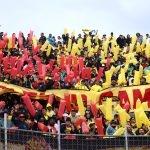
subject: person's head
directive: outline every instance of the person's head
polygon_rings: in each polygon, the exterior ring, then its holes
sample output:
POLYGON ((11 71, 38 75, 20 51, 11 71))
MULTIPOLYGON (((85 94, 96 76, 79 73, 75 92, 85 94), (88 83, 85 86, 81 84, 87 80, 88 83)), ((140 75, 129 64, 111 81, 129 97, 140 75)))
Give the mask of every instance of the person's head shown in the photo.
POLYGON ((114 120, 113 119, 110 123, 110 125, 111 127, 116 128, 117 124, 118 123, 114 120))
POLYGON ((91 111, 90 113, 88 110, 88 113, 87 111, 85 115, 86 119, 91 119, 92 117, 91 111))
POLYGON ((42 109, 42 114, 45 115, 46 115, 46 110, 44 109, 42 109))
POLYGON ((87 111, 91 111, 91 106, 89 105, 87 105, 86 109, 87 111))
POLYGON ((44 36, 44 33, 41 33, 41 37, 44 36))
POLYGON ((117 84, 117 80, 113 79, 111 81, 111 85, 114 86, 118 85, 117 84))
POLYGON ((51 111, 52 109, 52 108, 51 104, 48 103, 46 107, 47 109, 47 110, 51 111))
POLYGON ((127 34, 127 38, 130 38, 130 36, 131 35, 127 34))
POLYGON ((145 135, 145 132, 143 128, 140 128, 139 131, 139 135, 145 135))
POLYGON ((91 128, 89 129, 94 129, 95 127, 95 122, 90 122, 89 127, 91 128))
POLYGON ((112 33, 114 32, 111 32, 111 36, 112 38, 114 34, 112 33))
POLYGON ((147 78, 142 77, 140 80, 140 84, 142 85, 146 85, 147 84, 146 79, 147 78))
POLYGON ((85 84, 85 80, 81 80, 81 84, 84 85, 85 84))
POLYGON ((136 36, 139 37, 140 37, 140 33, 136 33, 136 36))
POLYGON ((54 117, 51 117, 49 120, 49 122, 50 126, 54 126, 56 122, 55 121, 54 117))
POLYGON ((39 122, 44 124, 44 118, 42 116, 39 120, 39 122))
POLYGON ((71 116, 74 117, 76 116, 76 111, 74 110, 71 111, 71 116))
POLYGON ((130 120, 130 124, 135 124, 136 122, 134 117, 131 117, 130 120))
POLYGON ((81 34, 78 34, 78 37, 81 38, 81 34))
POLYGON ((25 119, 25 115, 24 114, 20 114, 19 117, 19 121, 23 122, 25 119))
POLYGON ((19 109, 23 109, 24 107, 23 103, 22 105, 21 103, 19 106, 19 109))
POLYGON ((66 119, 66 126, 70 126, 71 124, 71 120, 68 116, 66 119))
POLYGON ((104 33, 103 38, 106 38, 106 34, 105 35, 104 33))
POLYGON ((146 34, 146 38, 149 38, 149 34, 146 34))
POLYGON ((132 128, 131 125, 127 125, 127 132, 130 133, 132 132, 132 128))

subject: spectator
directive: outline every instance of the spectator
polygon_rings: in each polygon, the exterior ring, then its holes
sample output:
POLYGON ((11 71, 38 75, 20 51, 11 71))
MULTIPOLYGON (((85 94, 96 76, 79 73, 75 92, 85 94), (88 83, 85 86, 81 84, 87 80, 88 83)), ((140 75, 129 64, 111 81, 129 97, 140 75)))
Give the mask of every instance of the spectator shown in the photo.
POLYGON ((39 38, 39 42, 43 45, 45 43, 46 39, 46 36, 45 38, 44 33, 41 33, 41 37, 39 38))
POLYGON ((25 120, 26 120, 25 117, 25 115, 24 114, 20 114, 18 119, 16 123, 16 124, 18 128, 19 129, 23 129, 28 130, 29 128, 29 126, 25 120))
POLYGON ((112 120, 108 126, 106 130, 106 135, 111 135, 111 136, 115 133, 117 124, 116 121, 112 120))

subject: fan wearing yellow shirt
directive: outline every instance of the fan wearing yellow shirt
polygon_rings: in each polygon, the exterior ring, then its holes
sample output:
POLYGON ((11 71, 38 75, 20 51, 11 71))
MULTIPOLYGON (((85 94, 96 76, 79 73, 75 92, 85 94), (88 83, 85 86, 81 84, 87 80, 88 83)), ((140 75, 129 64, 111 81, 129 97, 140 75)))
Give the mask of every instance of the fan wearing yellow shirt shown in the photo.
POLYGON ((75 89, 82 90, 90 90, 89 84, 88 86, 85 82, 85 80, 82 80, 75 85, 75 89))
POLYGON ((46 115, 49 117, 53 117, 51 116, 55 115, 54 110, 53 112, 51 104, 48 103, 46 107, 46 115))
POLYGON ((97 81, 94 83, 96 84, 91 87, 91 91, 99 92, 103 89, 102 88, 100 85, 99 81, 97 81))

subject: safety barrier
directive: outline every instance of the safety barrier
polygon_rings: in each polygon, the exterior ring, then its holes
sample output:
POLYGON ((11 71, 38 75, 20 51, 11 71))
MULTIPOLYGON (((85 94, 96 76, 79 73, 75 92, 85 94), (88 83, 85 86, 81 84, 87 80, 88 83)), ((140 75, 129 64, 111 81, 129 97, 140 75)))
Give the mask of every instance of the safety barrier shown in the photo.
MULTIPOLYGON (((5 114, 4 121, 4 127, 0 129, 0 149, 9 150, 14 150, 12 149, 19 150, 107 150, 125 150, 123 149, 130 150, 149 150, 150 148, 150 136, 140 136, 136 135, 134 136, 130 136, 126 134, 122 136, 113 136, 99 135, 79 134, 61 134, 59 129, 58 134, 51 134, 50 132, 46 132, 27 130, 23 130, 12 128, 7 128, 7 114, 5 114)), ((59 121, 58 120, 58 125, 60 125, 59 121)))

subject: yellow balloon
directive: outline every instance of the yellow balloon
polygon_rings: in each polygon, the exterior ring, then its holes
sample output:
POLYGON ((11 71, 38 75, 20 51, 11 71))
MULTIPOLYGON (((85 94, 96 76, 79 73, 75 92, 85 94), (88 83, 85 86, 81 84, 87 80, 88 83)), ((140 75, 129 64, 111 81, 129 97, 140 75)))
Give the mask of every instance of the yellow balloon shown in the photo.
POLYGON ((140 119, 139 113, 140 115, 140 110, 139 109, 135 109, 134 112, 135 116, 136 124, 138 128, 141 128, 142 124, 141 117, 140 119))
POLYGON ((79 110, 81 116, 84 116, 85 114, 85 109, 81 95, 82 94, 77 94, 77 102, 79 110))
POLYGON ((116 136, 123 135, 125 131, 125 128, 122 127, 118 129, 113 135, 116 136))
POLYGON ((140 72, 135 70, 134 74, 134 78, 133 85, 140 85, 140 72))
POLYGON ((107 98, 106 101, 106 109, 107 107, 106 112, 106 119, 110 121, 113 119, 112 112, 112 98, 107 98))

